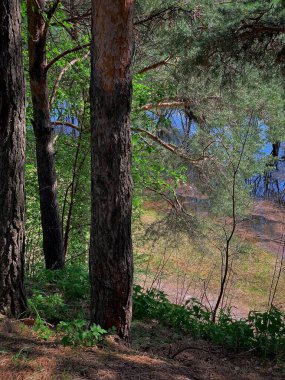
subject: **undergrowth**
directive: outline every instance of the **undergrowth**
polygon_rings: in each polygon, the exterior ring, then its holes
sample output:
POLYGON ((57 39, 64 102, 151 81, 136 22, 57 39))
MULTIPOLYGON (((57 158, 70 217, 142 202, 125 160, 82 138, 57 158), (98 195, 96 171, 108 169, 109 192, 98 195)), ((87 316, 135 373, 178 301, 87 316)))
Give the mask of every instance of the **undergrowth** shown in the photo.
POLYGON ((84 319, 88 318, 88 308, 86 307, 89 297, 89 286, 88 271, 86 266, 81 264, 68 265, 62 270, 53 271, 41 269, 27 282, 29 313, 35 316, 36 313, 46 320, 56 324, 61 321, 70 321, 76 319, 84 319))
POLYGON ((273 306, 269 312, 259 312, 251 311, 246 319, 236 319, 231 316, 230 309, 225 310, 221 310, 214 324, 211 319, 212 315, 210 310, 195 299, 191 299, 183 305, 176 305, 169 302, 166 295, 162 291, 156 290, 149 290, 144 292, 140 286, 134 286, 134 318, 146 320, 156 320, 166 326, 175 328, 196 338, 203 338, 221 346, 237 351, 242 350, 250 350, 264 356, 285 355, 285 314, 273 306))
POLYGON ((58 332, 62 333, 61 343, 65 346, 83 346, 87 347, 89 346, 93 346, 100 341, 107 332, 107 331, 103 329, 98 325, 93 324, 88 330, 86 321, 82 320, 75 320, 71 322, 60 322, 57 327, 58 332))
MULTIPOLYGON (((285 314, 273 306, 270 311, 264 312, 251 311, 246 319, 235 319, 231 314, 231 309, 221 309, 214 324, 212 320, 212 314, 210 310, 195 299, 188 300, 184 305, 176 305, 171 303, 164 292, 157 290, 144 291, 140 286, 135 285, 133 296, 133 315, 136 320, 156 320, 161 324, 197 338, 205 339, 224 347, 237 351, 244 350, 252 351, 267 357, 285 354, 285 314)), ((48 323, 54 323, 55 331, 60 334, 62 345, 75 345, 92 346, 98 342, 107 332, 99 326, 94 325, 87 329, 89 290, 87 268, 81 264, 77 266, 68 266, 62 271, 42 271, 28 284, 30 296, 28 301, 30 314, 35 317, 35 329, 43 339, 48 339, 51 333, 48 323)))
POLYGON ((29 297, 28 300, 29 314, 35 318, 34 329, 40 338, 46 340, 56 333, 60 338, 62 345, 81 346, 92 346, 99 342, 107 332, 99 326, 96 325, 88 326, 88 309, 87 304, 89 297, 89 287, 88 272, 86 266, 81 264, 74 264, 68 265, 62 270, 51 271, 42 269, 35 274, 30 280, 27 285, 29 297))

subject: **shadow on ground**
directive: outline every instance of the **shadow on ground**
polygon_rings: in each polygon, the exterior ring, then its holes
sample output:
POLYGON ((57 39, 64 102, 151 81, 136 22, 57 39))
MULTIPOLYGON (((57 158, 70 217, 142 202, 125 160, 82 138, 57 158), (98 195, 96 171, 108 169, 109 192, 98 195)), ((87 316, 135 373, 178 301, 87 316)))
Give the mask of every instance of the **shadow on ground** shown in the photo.
POLYGON ((284 379, 285 375, 282 371, 282 365, 272 362, 264 362, 248 354, 241 356, 226 352, 205 342, 193 341, 188 337, 180 336, 173 331, 160 327, 156 323, 146 324, 138 322, 134 324, 132 348, 123 346, 115 337, 109 337, 105 344, 91 349, 65 348, 55 341, 43 342, 37 338, 31 328, 23 327, 17 322, 0 322, 0 379, 11 380, 82 380, 86 379, 119 380, 191 380, 235 380, 284 379), (169 358, 180 350, 190 346, 190 348, 177 355, 175 359, 169 358))

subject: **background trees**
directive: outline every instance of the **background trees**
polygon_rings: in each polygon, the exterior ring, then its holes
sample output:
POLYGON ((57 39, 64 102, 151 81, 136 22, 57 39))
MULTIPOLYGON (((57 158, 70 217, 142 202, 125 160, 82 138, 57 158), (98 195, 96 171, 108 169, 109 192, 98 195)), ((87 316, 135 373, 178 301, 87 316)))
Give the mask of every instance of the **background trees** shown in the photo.
POLYGON ((26 70, 30 72, 31 87, 27 91, 27 243, 26 265, 30 312, 38 318, 42 315, 50 322, 57 324, 60 317, 89 339, 97 327, 86 332, 91 291, 91 321, 107 329, 114 326, 122 338, 128 339, 131 315, 132 271, 132 237, 134 242, 135 282, 146 289, 137 291, 135 298, 136 316, 151 307, 150 314, 168 321, 173 317, 170 310, 181 311, 176 320, 178 326, 186 312, 185 326, 197 307, 177 309, 167 305, 170 315, 165 316, 156 302, 164 300, 154 288, 164 289, 179 305, 192 296, 208 306, 202 308, 210 330, 218 326, 227 307, 242 303, 241 312, 257 307, 272 312, 272 299, 281 300, 284 281, 282 248, 273 250, 276 260, 263 237, 267 222, 276 233, 274 244, 283 240, 278 234, 283 225, 279 219, 269 222, 259 196, 269 201, 271 213, 275 213, 278 204, 285 203, 283 174, 284 108, 282 81, 282 63, 278 59, 282 50, 282 3, 277 1, 269 5, 265 2, 156 1, 137 0, 134 11, 132 2, 93 2, 93 12, 87 0, 61 1, 31 1, 27 10, 23 2, 22 11, 28 18, 28 25, 24 24, 24 37, 29 43, 24 55, 26 70), (91 13, 93 17, 92 66, 90 65, 91 13), (133 144, 133 197, 131 175, 131 139, 133 144), (273 295, 267 305, 267 292, 270 287, 273 295), (44 247, 46 270, 43 269, 42 242, 44 247), (88 263, 90 263, 91 290, 88 282, 88 263), (262 50, 265 58, 261 63, 257 56, 262 50), (275 147, 273 159, 270 155, 272 142, 275 147), (91 96, 89 92, 90 72, 92 72, 91 96), (132 61, 132 39, 136 42, 132 61), (39 195, 37 180, 37 169, 41 190, 39 195), (134 12, 134 32, 130 25, 134 12), (273 269, 275 274, 272 286, 270 282, 273 269), (133 98, 131 87, 131 76, 133 80, 133 98), (265 244, 270 252, 263 250, 265 244))
MULTIPOLYGON (((210 66, 203 63, 203 47, 205 55, 210 51, 210 43, 219 31, 231 26, 221 21, 225 4, 214 7, 208 2, 153 2, 141 1, 136 4, 134 25, 136 42, 135 58, 133 63, 134 83, 134 94, 132 106, 132 139, 134 143, 134 207, 133 220, 138 221, 144 210, 144 202, 148 199, 158 202, 162 197, 170 207, 179 207, 177 195, 182 181, 187 181, 207 198, 210 206, 210 213, 215 217, 228 217, 231 206, 230 188, 232 179, 224 146, 238 155, 246 119, 250 113, 258 122, 258 127, 252 129, 253 135, 246 150, 245 169, 238 179, 239 209, 242 219, 244 206, 248 205, 250 189, 244 187, 244 182, 255 173, 261 173, 267 160, 256 161, 262 145, 266 141, 282 141, 282 127, 283 119, 281 89, 277 74, 270 80, 260 76, 260 71, 249 66, 243 70, 243 76, 237 77, 234 83, 225 72, 227 65, 222 59, 227 52, 215 51, 210 66)), ((46 43, 49 73, 47 78, 50 90, 50 115, 54 132, 55 163, 58 173, 58 198, 62 216, 60 223, 64 233, 65 251, 69 262, 86 265, 90 225, 89 220, 90 206, 89 201, 89 132, 89 91, 85 84, 89 81, 90 65, 86 50, 90 42, 90 7, 87 1, 77 1, 76 11, 67 1, 58 5, 56 15, 49 21, 46 43)), ((28 170, 30 174, 28 201, 28 267, 35 271, 35 263, 41 266, 40 251, 38 242, 41 238, 38 232, 39 225, 34 223, 38 199, 35 190, 35 164, 33 139, 29 132, 28 170)), ((182 223, 178 212, 176 223, 191 235, 199 236, 200 244, 198 249, 205 251, 207 244, 203 242, 201 228, 207 231, 209 220, 201 222, 197 231, 196 218, 188 219, 182 223)), ((236 19, 234 15, 235 7, 230 5, 231 11, 227 21, 232 20, 238 25, 240 19, 247 16, 244 8, 236 19)), ((232 58, 232 73, 239 73, 239 61, 232 58)), ((223 241, 219 233, 219 220, 212 220, 218 240, 223 241)), ((165 229, 169 235, 175 227, 165 224, 165 229)), ((163 235, 161 230, 156 232, 157 236, 163 235)))
POLYGON ((43 247, 47 269, 55 269, 62 268, 64 265, 62 230, 60 221, 59 208, 57 197, 55 165, 54 157, 53 138, 53 128, 51 124, 47 77, 48 73, 46 53, 47 43, 47 35, 50 21, 54 14, 58 5, 59 1, 55 1, 50 5, 45 1, 39 1, 29 0, 27 4, 28 27, 29 65, 30 82, 33 108, 33 118, 32 123, 35 134, 38 178, 40 199, 41 219, 43 235, 43 247))

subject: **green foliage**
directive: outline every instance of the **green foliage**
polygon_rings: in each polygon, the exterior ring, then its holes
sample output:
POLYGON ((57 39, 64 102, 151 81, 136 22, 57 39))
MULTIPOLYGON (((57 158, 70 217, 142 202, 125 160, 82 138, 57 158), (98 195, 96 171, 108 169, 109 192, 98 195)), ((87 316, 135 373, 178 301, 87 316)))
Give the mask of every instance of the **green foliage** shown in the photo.
POLYGON ((235 350, 246 350, 253 349, 258 353, 265 356, 276 355, 285 353, 285 315, 280 310, 273 308, 268 312, 261 313, 255 312, 250 312, 248 318, 237 320, 232 317, 230 310, 221 310, 216 322, 214 324, 211 319, 211 311, 196 300, 192 299, 181 306, 170 303, 166 296, 162 291, 154 290, 149 290, 144 292, 140 286, 135 286, 134 291, 134 317, 137 319, 144 319, 148 320, 155 319, 164 325, 178 329, 184 333, 188 333, 197 338, 203 338, 211 341, 216 344, 235 350))
POLYGON ((150 188, 158 192, 173 191, 180 183, 185 182, 186 178, 185 173, 187 169, 185 165, 176 165, 175 159, 171 157, 174 160, 170 161, 169 155, 163 155, 157 146, 147 146, 144 140, 141 136, 137 135, 133 137, 133 147, 134 151, 133 162, 133 176, 135 183, 136 190, 141 191, 150 188))
POLYGON ((255 340, 257 347, 261 350, 266 354, 285 352, 285 315, 281 311, 274 307, 272 307, 270 311, 265 313, 255 312, 251 312, 248 317, 248 321, 251 325, 255 332, 255 340))
POLYGON ((190 332, 196 336, 201 336, 202 332, 201 328, 205 323, 209 323, 210 321, 211 314, 208 309, 201 305, 197 300, 193 299, 182 306, 170 303, 164 292, 154 289, 144 292, 140 286, 135 286, 133 298, 134 306, 134 318, 139 319, 155 319, 168 326, 174 327, 190 334, 190 332))
POLYGON ((27 282, 27 289, 30 296, 28 300, 29 307, 31 314, 35 314, 39 318, 52 322, 69 321, 75 318, 80 318, 85 317, 85 312, 82 306, 82 302, 86 301, 89 297, 89 290, 88 271, 86 265, 77 264, 68 265, 62 270, 51 271, 39 268, 33 278, 27 282))
POLYGON ((44 320, 38 315, 35 320, 35 323, 33 327, 34 331, 36 331, 39 337, 44 340, 48 340, 53 334, 53 332, 44 320))
POLYGON ((60 319, 64 319, 67 315, 68 311, 68 307, 65 303, 61 295, 57 293, 49 295, 45 295, 37 292, 30 298, 29 297, 28 304, 32 314, 36 309, 38 315, 43 316, 46 320, 53 321, 60 319))
MULTIPOLYGON (((148 20, 142 26, 136 25, 137 50, 133 73, 169 58, 169 63, 141 75, 134 75, 132 120, 134 197, 133 202, 133 220, 140 220, 143 201, 150 191, 157 197, 164 195, 170 198, 191 171, 190 184, 208 197, 211 213, 222 217, 231 216, 232 205, 233 172, 241 157, 240 169, 236 177, 235 209, 238 221, 244 216, 250 203, 250 188, 245 185, 245 180, 264 171, 266 160, 260 154, 261 147, 268 142, 284 141, 284 102, 279 71, 284 62, 284 38, 281 32, 261 33, 262 27, 284 25, 285 16, 283 0, 222 2, 187 0, 137 0, 136 5, 136 20, 148 20), (173 100, 187 100, 187 112, 195 116, 189 116, 189 132, 184 136, 173 123, 172 115, 187 117, 184 109, 156 109, 145 112, 141 108, 144 104, 173 100), (178 150, 191 158, 207 158, 196 167, 166 150, 141 130, 149 132, 155 137, 162 136, 169 138, 168 142, 178 144, 178 150), (246 137, 246 144, 242 158, 240 152, 246 137), (251 114, 253 122, 250 126, 247 122, 251 114)), ((32 111, 29 87, 27 85, 27 143, 26 178, 27 207, 26 218, 26 270, 30 312, 36 316, 35 330, 46 340, 51 332, 46 321, 65 320, 59 324, 64 344, 92 346, 106 332, 96 325, 86 330, 83 302, 89 299, 89 283, 86 259, 89 247, 90 191, 89 99, 90 60, 86 57, 87 49, 67 55, 49 69, 48 82, 51 91, 61 72, 76 58, 81 58, 63 74, 51 111, 51 118, 73 122, 84 130, 79 139, 79 133, 66 128, 55 133, 55 150, 58 192, 64 231, 72 204, 69 240, 66 269, 59 271, 42 270, 42 241, 34 137, 31 129, 32 111), (75 178, 75 195, 71 200, 70 183, 75 178), (75 159, 78 146, 79 150, 77 163, 75 159)), ((214 325, 211 321, 211 311, 194 299, 182 306, 171 304, 163 292, 155 290, 145 292, 139 287, 134 288, 134 317, 146 319, 156 319, 164 324, 234 349, 254 349, 266 355, 284 351, 284 315, 274 307, 269 313, 252 312, 246 320, 235 320, 229 311, 221 311, 214 325)), ((61 3, 50 26, 46 49, 48 62, 63 52, 90 41, 90 28, 81 23, 76 41, 69 36, 74 24, 67 22, 67 12, 61 3)), ((224 249, 224 230, 210 219, 202 233, 224 249)), ((27 45, 26 2, 21 2, 23 18, 23 38, 27 45)), ((245 254, 247 249, 234 240, 230 255, 241 252, 245 254)), ((24 48, 24 64, 28 72, 28 53, 24 48)), ((183 231, 192 229, 182 217, 183 231)), ((136 257, 137 263, 149 258, 144 254, 136 257)), ((156 236, 161 236, 163 230, 159 229, 156 236)))
POLYGON ((71 264, 66 264, 65 268, 61 270, 48 270, 40 268, 28 284, 28 286, 34 291, 44 292, 50 289, 55 289, 63 294, 62 296, 66 301, 71 300, 78 300, 87 299, 89 296, 89 280, 87 266, 84 264, 75 263, 71 264))
POLYGON ((82 308, 82 301, 86 300, 89 295, 88 271, 85 265, 76 264, 72 265, 68 265, 62 270, 53 271, 40 269, 33 278, 33 281, 28 284, 28 289, 32 294, 28 301, 30 314, 35 316, 35 322, 34 329, 38 334, 40 338, 47 340, 53 333, 48 322, 57 323, 57 330, 62 336, 61 341, 63 345, 82 346, 92 346, 101 340, 106 331, 99 326, 94 325, 87 329, 88 323, 83 319, 78 318, 86 317, 82 308))
MULTIPOLYGON (((43 302, 39 301, 41 302, 30 300, 28 300, 28 305, 30 313, 35 315, 35 322, 33 328, 38 334, 38 335, 41 339, 48 340, 51 335, 52 335, 52 331, 51 330, 47 324, 46 320, 42 318, 38 309, 37 306, 43 302)), ((50 310, 45 304, 44 309, 50 310)))
POLYGON ((225 311, 221 310, 217 321, 215 325, 211 322, 206 325, 203 334, 205 338, 210 340, 215 343, 235 350, 248 349, 255 347, 254 338, 254 331, 249 324, 247 320, 235 320, 231 315, 229 310, 225 311))
POLYGON ((71 345, 72 346, 93 346, 100 341, 107 332, 99 326, 94 324, 87 330, 88 322, 82 319, 71 319, 70 311, 59 294, 55 294, 47 296, 43 296, 42 294, 35 294, 28 301, 31 314, 35 314, 35 323, 33 328, 41 339, 48 340, 53 333, 48 322, 45 320, 54 321, 58 321, 58 318, 63 319, 57 325, 57 331, 61 336, 61 343, 65 346, 71 345))
POLYGON ((60 322, 57 327, 58 331, 63 334, 61 342, 64 346, 93 346, 100 341, 107 332, 107 331, 103 329, 98 325, 93 325, 87 330, 87 321, 78 319, 70 322, 60 322))

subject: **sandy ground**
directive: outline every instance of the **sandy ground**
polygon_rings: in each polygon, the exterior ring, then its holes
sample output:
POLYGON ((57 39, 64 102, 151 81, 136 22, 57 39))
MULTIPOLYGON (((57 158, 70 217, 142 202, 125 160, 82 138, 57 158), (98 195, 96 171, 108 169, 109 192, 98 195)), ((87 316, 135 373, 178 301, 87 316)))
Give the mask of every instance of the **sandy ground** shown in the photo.
POLYGON ((285 208, 277 205, 269 201, 255 201, 252 212, 248 219, 239 224, 238 228, 238 232, 240 236, 251 241, 258 246, 274 254, 280 254, 284 251, 285 233, 285 208))
MULTIPOLYGON (((253 309, 263 310, 267 304, 271 281, 271 273, 273 273, 275 263, 278 263, 277 271, 282 262, 282 254, 285 260, 285 207, 267 200, 255 200, 252 205, 248 217, 238 223, 236 231, 237 235, 242 241, 246 241, 262 250, 269 253, 266 276, 263 285, 268 286, 263 294, 256 294, 257 299, 254 303, 248 293, 232 287, 230 297, 230 303, 233 307, 232 312, 235 317, 240 318, 246 317, 249 311, 253 309), (272 255, 272 264, 270 261, 270 255, 272 255)), ((208 287, 206 297, 203 288, 203 284, 196 278, 195 282, 190 276, 183 284, 183 279, 180 274, 173 274, 163 273, 158 277, 157 272, 139 276, 137 282, 145 288, 155 288, 164 291, 172 303, 180 303, 193 297, 199 300, 208 307, 213 307, 217 298, 217 290, 215 286, 208 287)), ((205 214, 207 217, 207 198, 198 193, 197 190, 189 185, 183 185, 178 192, 182 204, 198 214, 205 214)), ((255 280, 249 281, 246 276, 250 276, 250 272, 245 268, 241 281, 245 280, 249 287, 252 286, 252 293, 259 280, 258 272, 255 270, 256 276, 255 280)), ((146 208, 155 212, 167 211, 167 208, 163 210, 163 204, 158 202, 147 202, 146 208)), ((277 297, 278 307, 282 307, 284 305, 281 297, 277 297)), ((145 223, 151 223, 155 217, 150 213, 149 220, 147 218, 145 223)), ((190 262, 190 265, 195 266, 195 262, 190 262)), ((283 266, 282 279, 285 272, 283 266)), ((240 276, 236 271, 236 279, 240 276)), ((264 268, 260 267, 260 273, 264 268)), ((230 225, 231 220, 227 221, 230 225)))

